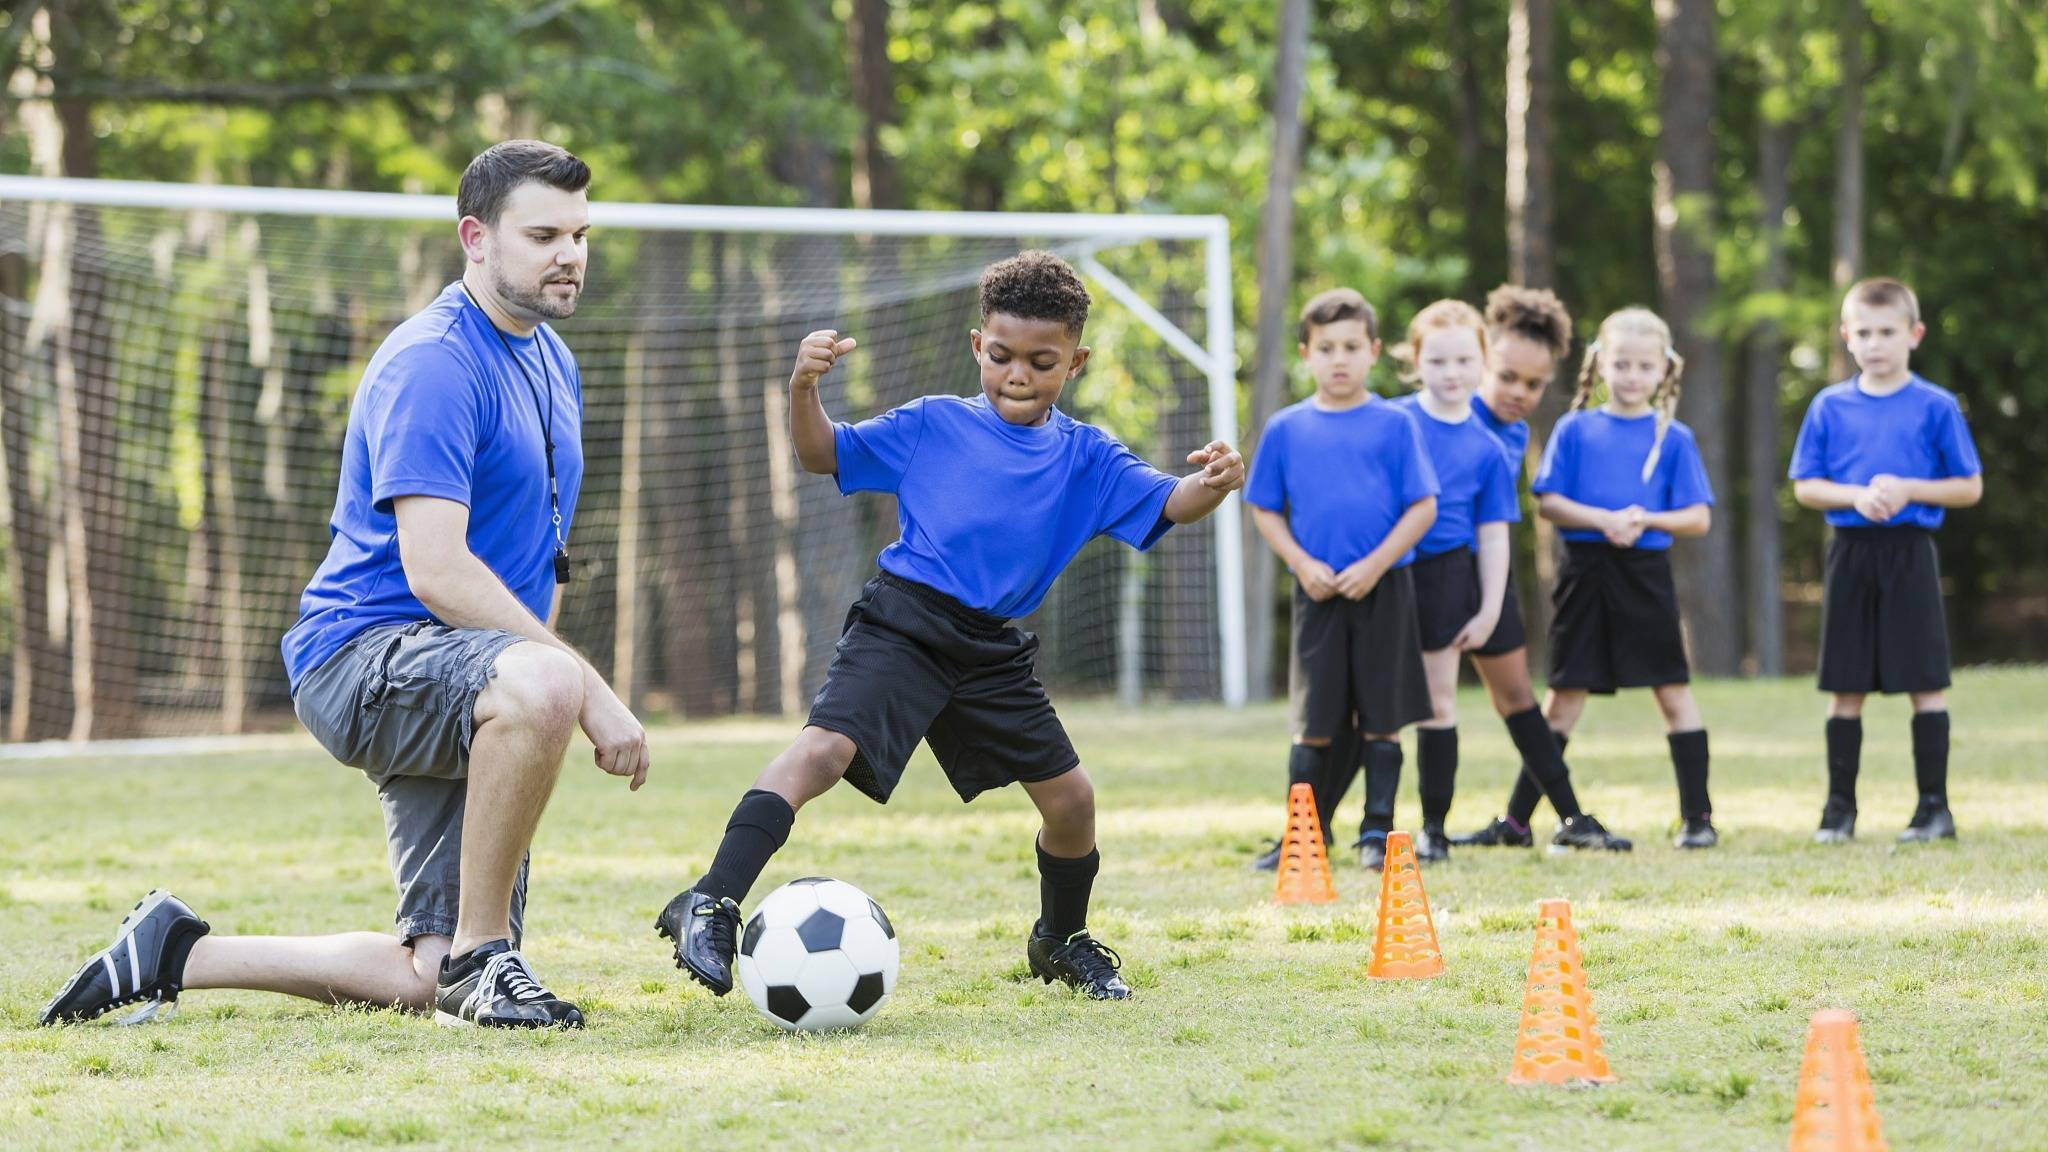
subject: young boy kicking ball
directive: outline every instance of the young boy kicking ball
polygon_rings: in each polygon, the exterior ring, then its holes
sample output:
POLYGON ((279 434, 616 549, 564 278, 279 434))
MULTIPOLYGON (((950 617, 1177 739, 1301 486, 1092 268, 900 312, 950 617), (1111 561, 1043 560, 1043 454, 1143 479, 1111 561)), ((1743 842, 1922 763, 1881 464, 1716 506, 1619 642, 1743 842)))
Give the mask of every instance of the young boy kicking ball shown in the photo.
POLYGON ((656 929, 674 942, 677 964, 719 996, 729 991, 743 899, 787 837, 799 808, 844 779, 875 801, 886 803, 918 742, 925 739, 963 802, 991 789, 1020 782, 1044 819, 1037 841, 1042 912, 1027 941, 1030 970, 1048 983, 1056 978, 1098 1000, 1130 997, 1117 955, 1086 932, 1088 902, 1098 867, 1093 786, 1032 668, 1039 641, 1008 622, 1036 610, 1057 575, 1090 539, 1105 534, 1144 551, 1173 525, 1198 522, 1245 482, 1244 462, 1227 443, 1213 442, 1186 457, 1202 471, 1178 480, 1151 467, 1107 433, 1056 410, 1061 391, 1082 369, 1090 350, 1079 343, 1091 301, 1073 268, 1051 253, 1032 251, 995 263, 979 279, 981 327, 969 335, 982 386, 979 396, 927 396, 857 424, 833 423, 820 402, 819 381, 856 343, 825 330, 804 338, 790 383, 792 444, 806 471, 835 476, 843 494, 874 490, 896 495, 901 535, 879 555, 880 572, 856 601, 806 726, 787 750, 770 762, 735 808, 709 870, 662 911, 656 929))

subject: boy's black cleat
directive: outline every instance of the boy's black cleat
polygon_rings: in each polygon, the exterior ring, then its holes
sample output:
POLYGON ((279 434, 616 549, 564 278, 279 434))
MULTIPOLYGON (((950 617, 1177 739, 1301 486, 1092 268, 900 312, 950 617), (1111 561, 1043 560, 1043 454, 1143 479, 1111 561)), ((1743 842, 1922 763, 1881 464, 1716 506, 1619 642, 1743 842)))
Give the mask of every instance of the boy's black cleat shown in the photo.
POLYGON ((1282 842, 1276 839, 1268 841, 1268 846, 1255 857, 1250 865, 1250 870, 1271 872, 1277 870, 1278 861, 1282 850, 1282 842))
POLYGON ((691 888, 673 898, 660 915, 655 928, 659 935, 673 941, 677 967, 720 997, 733 988, 733 968, 741 922, 741 911, 738 904, 729 898, 713 898, 691 888))
POLYGON ((1534 846, 1534 838, 1532 830, 1526 827, 1518 829, 1503 817, 1496 816, 1488 825, 1473 833, 1451 838, 1449 843, 1458 846, 1489 847, 1495 846, 1526 847, 1534 846))
POLYGON ((1843 844, 1854 840, 1857 811, 1853 801, 1831 794, 1825 805, 1818 827, 1811 838, 1815 844, 1843 844))
POLYGON ((1917 843, 1956 838, 1956 826, 1944 796, 1923 794, 1909 824, 1897 837, 1897 843, 1917 843))
POLYGON ((174 1004, 182 988, 185 962, 195 941, 209 933, 210 927, 179 899, 164 891, 152 890, 124 918, 111 945, 85 962, 48 1004, 37 1019, 42 1026, 91 1020, 125 1004, 142 1003, 142 1008, 119 1019, 120 1024, 139 1024, 154 1017, 164 1005, 174 1004))
POLYGON ((1718 846, 1718 834, 1709 816, 1683 818, 1681 831, 1673 839, 1673 846, 1680 849, 1706 849, 1718 846))
POLYGON ((1094 939, 1084 929, 1063 941, 1048 934, 1042 934, 1039 925, 1035 924, 1026 949, 1030 971, 1048 984, 1058 980, 1096 1000, 1120 1000, 1132 998, 1133 990, 1120 976, 1121 958, 1114 950, 1094 939))
POLYGON ((1362 868, 1374 871, 1383 870, 1386 854, 1385 848, 1386 832, 1368 832, 1362 834, 1353 846, 1357 849, 1359 863, 1362 868))
POLYGON ((576 1006, 560 999, 539 983, 522 954, 506 939, 479 946, 460 959, 443 957, 435 997, 435 1022, 448 1027, 543 1028, 582 1028, 585 1018, 576 1006))
POLYGON ((1551 840, 1552 849, 1627 852, 1632 851, 1633 841, 1608 831, 1592 814, 1584 813, 1561 821, 1551 840))
POLYGON ((1413 850, 1418 863, 1425 864, 1445 862, 1449 861, 1448 840, 1442 825, 1425 825, 1412 839, 1413 850))

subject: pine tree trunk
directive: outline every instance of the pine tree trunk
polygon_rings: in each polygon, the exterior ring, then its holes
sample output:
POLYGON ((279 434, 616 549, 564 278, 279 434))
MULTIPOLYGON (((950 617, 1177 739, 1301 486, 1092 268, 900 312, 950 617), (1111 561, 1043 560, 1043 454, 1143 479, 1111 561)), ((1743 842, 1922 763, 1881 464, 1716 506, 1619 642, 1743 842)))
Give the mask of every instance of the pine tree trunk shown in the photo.
MULTIPOLYGON (((1555 66, 1555 11, 1553 0, 1514 0, 1510 8, 1506 84, 1506 207, 1509 280, 1521 286, 1551 288, 1555 285, 1553 205, 1552 118, 1555 66)), ((1531 517, 1529 554, 1513 558, 1528 636, 1529 664, 1536 669, 1547 667, 1548 637, 1552 606, 1547 592, 1556 582, 1558 545, 1555 527, 1546 519, 1531 517)), ((1540 456, 1549 431, 1568 405, 1568 393, 1553 382, 1529 417, 1530 444, 1521 469, 1526 473, 1540 456)))
MULTIPOLYGON (((1835 102, 1839 112, 1836 132, 1832 242, 1831 281, 1837 299, 1862 275, 1863 259, 1862 243, 1865 190, 1864 165, 1864 81, 1863 38, 1868 19, 1863 0, 1839 0, 1838 46, 1841 89, 1835 102)), ((1845 380, 1855 369, 1838 335, 1830 338, 1830 379, 1845 380)))
MULTIPOLYGON (((1746 397, 1747 513, 1749 655, 1758 676, 1782 676, 1784 669, 1778 494, 1782 476, 1779 462, 1778 427, 1779 373, 1785 346, 1776 321, 1768 318, 1759 323, 1750 336, 1746 397)), ((1758 172, 1758 231, 1764 242, 1764 256, 1757 283, 1758 293, 1770 296, 1784 293, 1790 287, 1784 240, 1784 219, 1790 203, 1789 166, 1796 129, 1791 122, 1765 120, 1760 128, 1758 172)))

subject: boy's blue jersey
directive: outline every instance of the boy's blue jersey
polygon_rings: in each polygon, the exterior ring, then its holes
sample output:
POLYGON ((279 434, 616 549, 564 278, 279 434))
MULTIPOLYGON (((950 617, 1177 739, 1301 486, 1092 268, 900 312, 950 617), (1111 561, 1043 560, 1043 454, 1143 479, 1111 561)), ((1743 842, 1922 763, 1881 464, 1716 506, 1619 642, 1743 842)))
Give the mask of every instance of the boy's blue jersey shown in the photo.
MULTIPOLYGON (((1293 537, 1310 555, 1339 572, 1375 550, 1410 506, 1439 492, 1439 483, 1418 427, 1394 405, 1376 399, 1343 411, 1325 411, 1306 399, 1279 411, 1268 422, 1253 460, 1245 499, 1256 507, 1286 514, 1293 537)), ((1412 550, 1400 557, 1393 567, 1408 565, 1415 558, 1412 550)))
POLYGON ((1520 520, 1515 480, 1497 439, 1480 424, 1477 414, 1457 422, 1445 422, 1424 409, 1419 392, 1394 400, 1392 404, 1410 416, 1420 430, 1439 483, 1436 518, 1416 549, 1418 555, 1431 556, 1462 547, 1476 547, 1478 525, 1520 520))
MULTIPOLYGON (((1657 464, 1647 482, 1641 475, 1655 437, 1655 414, 1624 418, 1598 409, 1569 412, 1553 427, 1532 492, 1555 493, 1581 504, 1612 511, 1636 505, 1653 514, 1715 503, 1692 431, 1676 419, 1669 424, 1657 464)), ((1672 538, 1664 531, 1644 531, 1633 547, 1644 550, 1668 550, 1672 538)), ((1590 529, 1564 529, 1562 535, 1570 541, 1604 541, 1604 534, 1590 529)))
POLYGON ((1500 442, 1512 474, 1519 480, 1530 437, 1530 430, 1525 420, 1501 421, 1476 393, 1471 397, 1471 405, 1475 416, 1484 428, 1500 442))
MULTIPOLYGON (((1805 415, 1794 448, 1788 475, 1792 480, 1823 479, 1851 485, 1865 485, 1878 474, 1889 474, 1905 479, 1932 480, 1975 476, 1983 470, 1970 432, 1954 395, 1914 374, 1900 390, 1885 396, 1873 396, 1858 388, 1858 377, 1826 387, 1816 396, 1805 415)), ((1944 521, 1944 508, 1916 503, 1909 505, 1885 524, 1936 530, 1944 521)), ((1874 525, 1852 507, 1827 511, 1826 523, 1844 528, 1874 525)))
POLYGON ((835 423, 838 486, 843 494, 880 490, 897 495, 900 537, 881 552, 878 565, 896 576, 930 586, 979 611, 1014 619, 1036 610, 1058 575, 1087 542, 1101 533, 1145 551, 1172 526, 1163 513, 1177 480, 1149 465, 1106 432, 1052 409, 1045 423, 1028 427, 1007 423, 980 396, 925 396, 857 424, 835 423))

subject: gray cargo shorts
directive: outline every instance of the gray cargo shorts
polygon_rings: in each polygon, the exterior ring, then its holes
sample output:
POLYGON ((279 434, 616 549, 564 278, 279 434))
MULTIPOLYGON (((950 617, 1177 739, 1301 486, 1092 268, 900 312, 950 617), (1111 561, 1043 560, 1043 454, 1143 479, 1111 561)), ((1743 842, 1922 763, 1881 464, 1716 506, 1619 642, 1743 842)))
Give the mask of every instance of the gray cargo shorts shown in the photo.
MULTIPOLYGON (((300 721, 337 760, 362 771, 378 788, 386 825, 390 862, 398 890, 396 924, 399 937, 408 942, 420 935, 455 935, 466 784, 475 702, 495 673, 495 659, 521 638, 502 630, 456 629, 424 620, 372 628, 355 638, 302 679, 293 702, 300 721)), ((522 861, 510 905, 510 926, 515 948, 521 939, 528 864, 522 861)))

